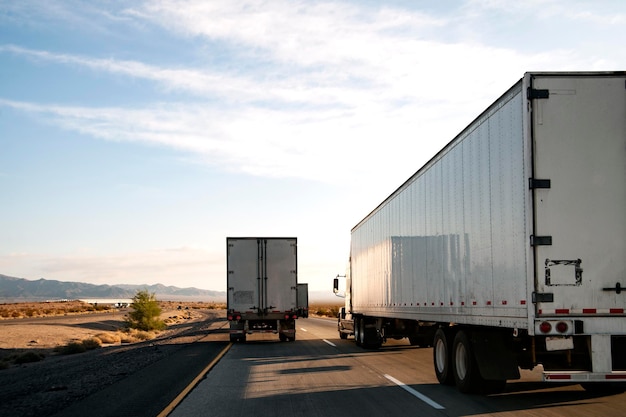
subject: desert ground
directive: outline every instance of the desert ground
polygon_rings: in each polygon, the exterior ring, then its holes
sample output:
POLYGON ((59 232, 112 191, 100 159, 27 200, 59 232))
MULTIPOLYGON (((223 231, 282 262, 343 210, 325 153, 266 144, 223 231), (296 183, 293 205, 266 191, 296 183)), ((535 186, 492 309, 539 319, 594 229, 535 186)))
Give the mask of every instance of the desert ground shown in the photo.
MULTIPOLYGON (((157 333, 143 334, 124 331, 124 321, 129 309, 104 306, 95 307, 78 301, 69 302, 0 304, 0 362, 2 358, 2 352, 15 354, 26 349, 45 352, 79 341, 95 338, 99 338, 102 345, 129 343, 157 337, 157 333)), ((204 309, 218 309, 223 306, 211 303, 193 303, 161 302, 162 313, 161 317, 169 326, 186 321, 200 319, 200 311, 204 309)))

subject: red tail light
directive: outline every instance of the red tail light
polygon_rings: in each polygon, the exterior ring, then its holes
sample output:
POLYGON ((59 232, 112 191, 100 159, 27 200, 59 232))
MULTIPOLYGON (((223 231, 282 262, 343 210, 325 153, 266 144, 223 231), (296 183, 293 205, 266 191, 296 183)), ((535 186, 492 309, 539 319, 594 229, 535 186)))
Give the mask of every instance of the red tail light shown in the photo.
POLYGON ((569 329, 569 327, 567 323, 565 322, 558 322, 556 326, 556 330, 560 333, 566 333, 569 329))
POLYGON ((540 324, 539 328, 542 333, 548 333, 552 330, 552 326, 549 322, 545 321, 540 324))

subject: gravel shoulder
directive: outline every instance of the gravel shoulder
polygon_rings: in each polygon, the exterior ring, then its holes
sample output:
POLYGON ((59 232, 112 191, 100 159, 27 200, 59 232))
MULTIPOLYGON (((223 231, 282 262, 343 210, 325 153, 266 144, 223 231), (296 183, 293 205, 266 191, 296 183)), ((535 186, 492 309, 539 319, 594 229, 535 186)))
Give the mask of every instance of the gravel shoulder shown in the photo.
POLYGON ((0 321, 0 358, 12 355, 19 355, 25 352, 36 352, 45 356, 42 361, 13 366, 0 370, 0 415, 17 417, 51 415, 88 396, 174 353, 179 347, 193 342, 206 334, 209 327, 217 321, 225 320, 225 310, 190 310, 182 314, 178 311, 164 311, 162 318, 170 318, 170 325, 154 339, 136 343, 116 343, 82 353, 71 355, 62 355, 57 352, 59 346, 92 337, 103 332, 113 332, 123 325, 123 312, 79 315, 68 317, 6 320, 0 321))

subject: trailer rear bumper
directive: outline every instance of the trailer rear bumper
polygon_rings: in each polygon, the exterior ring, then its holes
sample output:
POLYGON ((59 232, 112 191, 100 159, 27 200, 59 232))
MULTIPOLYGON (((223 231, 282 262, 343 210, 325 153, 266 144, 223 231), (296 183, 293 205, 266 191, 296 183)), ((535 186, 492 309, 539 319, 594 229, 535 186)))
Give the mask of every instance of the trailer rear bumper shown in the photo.
POLYGON ((582 383, 589 382, 598 383, 596 382, 605 383, 626 382, 626 371, 616 371, 608 373, 599 373, 579 371, 564 372, 562 371, 548 371, 543 373, 543 382, 577 382, 582 383))

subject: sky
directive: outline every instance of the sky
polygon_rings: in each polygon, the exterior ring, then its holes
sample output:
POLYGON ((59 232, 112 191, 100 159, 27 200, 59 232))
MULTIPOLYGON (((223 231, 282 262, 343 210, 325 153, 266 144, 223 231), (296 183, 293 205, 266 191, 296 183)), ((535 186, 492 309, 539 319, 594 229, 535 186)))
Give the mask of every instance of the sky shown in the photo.
POLYGON ((101 284, 161 284, 226 291, 226 237, 261 236, 298 237, 298 282, 307 282, 311 291, 332 291, 332 278, 345 272, 352 228, 528 71, 626 71, 626 4, 622 0, 606 1, 548 0, 385 1, 197 0, 124 1, 108 0, 0 0, 0 274, 34 280, 40 278, 101 284))

